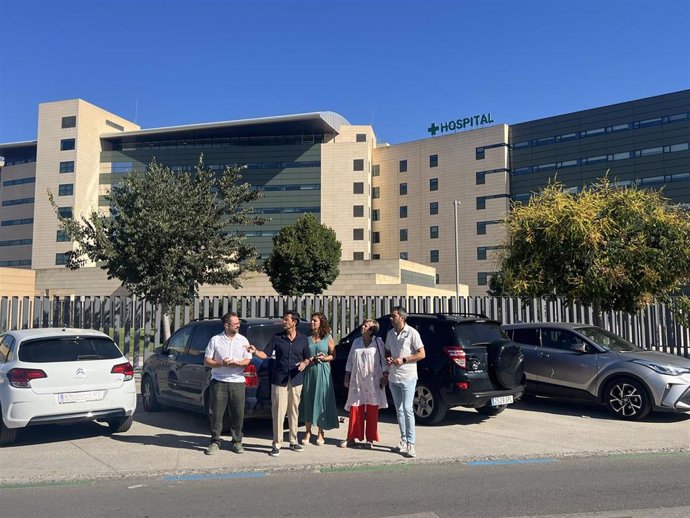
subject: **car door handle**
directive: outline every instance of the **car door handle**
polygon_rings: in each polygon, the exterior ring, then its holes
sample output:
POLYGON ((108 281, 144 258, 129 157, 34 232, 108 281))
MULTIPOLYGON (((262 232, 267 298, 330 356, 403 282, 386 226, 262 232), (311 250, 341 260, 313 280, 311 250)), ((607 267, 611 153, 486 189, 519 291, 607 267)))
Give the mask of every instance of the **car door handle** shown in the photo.
POLYGON ((539 357, 544 358, 548 358, 550 357, 549 353, 541 352, 539 353, 539 357))

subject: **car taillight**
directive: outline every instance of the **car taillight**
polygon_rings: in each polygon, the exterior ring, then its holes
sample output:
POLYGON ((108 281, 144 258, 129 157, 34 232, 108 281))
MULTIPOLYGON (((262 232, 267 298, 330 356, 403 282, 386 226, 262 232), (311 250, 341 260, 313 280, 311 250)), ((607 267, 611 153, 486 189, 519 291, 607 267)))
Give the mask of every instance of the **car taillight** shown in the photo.
POLYGON ((116 374, 124 374, 124 381, 128 381, 134 379, 134 370, 132 364, 129 362, 118 364, 111 369, 111 373, 116 374))
POLYGON ((258 387, 258 377, 256 368, 253 364, 249 364, 244 368, 245 384, 246 387, 258 387))
POLYGON ((466 354, 461 346, 450 346, 448 347, 444 347, 443 350, 446 355, 453 360, 456 365, 463 369, 467 369, 466 362, 466 354))
POLYGON ((7 378, 11 385, 18 388, 30 388, 30 384, 31 380, 36 379, 47 378, 47 374, 43 370, 39 369, 14 368, 7 372, 7 378))
POLYGON ((456 383, 456 387, 462 390, 466 390, 469 389, 469 382, 463 381, 465 382, 458 382, 456 383))

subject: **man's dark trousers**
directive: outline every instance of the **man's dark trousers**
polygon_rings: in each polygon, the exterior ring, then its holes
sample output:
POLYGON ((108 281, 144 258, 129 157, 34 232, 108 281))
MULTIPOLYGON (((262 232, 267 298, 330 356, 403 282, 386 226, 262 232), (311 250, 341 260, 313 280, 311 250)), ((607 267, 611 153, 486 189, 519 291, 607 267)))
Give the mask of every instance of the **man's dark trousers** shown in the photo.
POLYGON ((227 407, 230 417, 230 431, 233 443, 241 443, 243 438, 243 427, 245 403, 245 382, 223 382, 216 380, 212 380, 210 388, 212 398, 211 400, 213 420, 211 427, 211 441, 220 444, 220 438, 223 426, 223 417, 227 407))

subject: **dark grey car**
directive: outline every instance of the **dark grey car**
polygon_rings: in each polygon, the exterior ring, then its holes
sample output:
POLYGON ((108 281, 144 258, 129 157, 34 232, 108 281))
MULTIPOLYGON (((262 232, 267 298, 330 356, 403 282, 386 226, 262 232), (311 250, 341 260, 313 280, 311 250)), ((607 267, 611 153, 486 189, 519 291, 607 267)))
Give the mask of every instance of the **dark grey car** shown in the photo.
POLYGON ((593 400, 604 404, 615 417, 632 420, 644 418, 650 411, 690 412, 690 360, 685 358, 660 352, 645 350, 613 333, 592 325, 564 323, 530 323, 503 325, 504 330, 512 340, 520 344, 524 355, 525 372, 527 379, 526 392, 541 395, 593 400))

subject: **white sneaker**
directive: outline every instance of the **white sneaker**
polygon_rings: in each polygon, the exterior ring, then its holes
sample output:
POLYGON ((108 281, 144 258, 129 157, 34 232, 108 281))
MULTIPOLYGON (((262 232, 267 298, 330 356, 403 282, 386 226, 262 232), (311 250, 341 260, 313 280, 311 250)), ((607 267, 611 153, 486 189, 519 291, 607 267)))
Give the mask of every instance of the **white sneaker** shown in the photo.
POLYGON ((406 457, 408 457, 412 458, 416 457, 416 453, 414 444, 408 443, 407 446, 406 451, 403 452, 406 457))
POLYGON ((401 439, 398 445, 392 449, 393 452, 398 453, 402 453, 404 454, 407 450, 407 442, 401 439))

